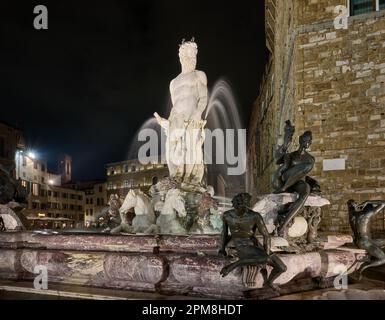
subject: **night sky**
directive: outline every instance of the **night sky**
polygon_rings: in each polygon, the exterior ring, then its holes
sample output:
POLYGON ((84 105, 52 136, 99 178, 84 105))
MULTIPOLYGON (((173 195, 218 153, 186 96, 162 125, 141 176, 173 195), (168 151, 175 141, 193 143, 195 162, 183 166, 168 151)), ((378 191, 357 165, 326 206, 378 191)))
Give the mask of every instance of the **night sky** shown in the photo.
POLYGON ((39 157, 49 160, 50 170, 55 171, 56 156, 61 153, 67 153, 73 156, 73 173, 75 179, 82 180, 105 177, 105 163, 126 160, 131 140, 144 121, 157 111, 165 118, 169 96, 169 83, 180 71, 178 56, 178 45, 184 37, 188 40, 194 36, 199 48, 197 68, 207 73, 209 90, 218 79, 224 78, 231 83, 246 128, 253 101, 257 98, 259 84, 267 57, 264 35, 264 1, 219 1, 215 0, 193 1, 170 0, 138 1, 19 1, 1 0, 0 41, 0 119, 19 127, 24 133, 28 146, 36 150, 39 157), (33 7, 39 3, 48 7, 48 30, 35 30, 33 26, 33 7))

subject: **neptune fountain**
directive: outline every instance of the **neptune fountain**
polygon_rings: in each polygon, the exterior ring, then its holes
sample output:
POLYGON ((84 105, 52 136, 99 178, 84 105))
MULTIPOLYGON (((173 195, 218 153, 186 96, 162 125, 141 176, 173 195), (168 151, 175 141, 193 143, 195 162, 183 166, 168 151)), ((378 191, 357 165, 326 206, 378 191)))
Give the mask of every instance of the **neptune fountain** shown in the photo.
MULTIPOLYGON (((336 277, 341 275, 341 267, 346 275, 358 269, 366 256, 366 250, 344 246, 353 241, 351 235, 321 235, 317 232, 322 213, 321 208, 331 203, 320 196, 320 187, 310 178, 305 176, 313 169, 314 159, 306 151, 312 139, 309 132, 302 135, 300 149, 289 153, 289 147, 294 131, 287 122, 285 143, 277 149, 279 167, 274 178, 275 193, 259 195, 257 203, 249 205, 250 196, 242 193, 233 199, 234 210, 224 212, 217 199, 214 188, 207 183, 204 147, 206 124, 218 130, 219 118, 209 116, 222 103, 208 94, 206 74, 196 69, 198 46, 192 39, 179 45, 181 73, 169 83, 172 106, 168 118, 163 118, 157 112, 144 126, 159 126, 166 136, 165 154, 169 175, 152 186, 148 194, 132 189, 123 200, 113 194, 108 206, 100 215, 106 222, 105 233, 85 234, 14 232, 0 232, 0 279, 28 280, 34 278, 34 266, 43 264, 47 266, 50 281, 54 282, 168 294, 178 294, 216 298, 270 298, 280 294, 332 286, 336 277), (133 208, 134 212, 133 220, 128 217, 133 208)), ((3 229, 11 207, 3 203, 0 207, 3 229)), ((225 127, 240 128, 239 115, 226 120, 225 127)))

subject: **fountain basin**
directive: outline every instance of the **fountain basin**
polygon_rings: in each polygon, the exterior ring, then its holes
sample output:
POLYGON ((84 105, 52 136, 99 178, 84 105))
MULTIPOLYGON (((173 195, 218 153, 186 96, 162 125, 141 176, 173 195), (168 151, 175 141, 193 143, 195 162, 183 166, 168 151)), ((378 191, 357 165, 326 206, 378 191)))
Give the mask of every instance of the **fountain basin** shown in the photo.
MULTIPOLYGON (((0 234, 0 279, 31 280, 31 288, 35 277, 34 268, 38 265, 46 266, 48 271, 48 282, 100 287, 125 289, 166 294, 180 294, 216 298, 244 298, 246 293, 252 290, 263 290, 256 298, 266 297, 266 292, 262 289, 263 281, 261 274, 256 272, 254 277, 245 277, 252 267, 237 269, 223 279, 219 273, 222 267, 229 263, 229 259, 216 256, 219 236, 193 235, 189 236, 167 235, 118 235, 120 236, 89 234, 70 235, 64 234, 44 235, 31 232, 6 232, 0 234)), ((358 256, 363 254, 362 250, 334 249, 297 254, 278 254, 289 269, 277 279, 276 283, 285 287, 285 293, 300 291, 302 287, 298 285, 298 281, 306 282, 308 286, 318 287, 319 279, 331 279, 338 275, 340 269, 336 266, 344 265, 351 272, 358 267, 356 263, 358 256)))

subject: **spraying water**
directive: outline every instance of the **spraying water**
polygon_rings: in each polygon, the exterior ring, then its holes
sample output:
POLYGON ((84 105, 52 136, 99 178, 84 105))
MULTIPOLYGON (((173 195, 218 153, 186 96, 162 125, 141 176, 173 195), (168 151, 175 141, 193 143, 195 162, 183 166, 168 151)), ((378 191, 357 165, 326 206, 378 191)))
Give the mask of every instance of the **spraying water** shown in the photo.
POLYGON ((139 134, 142 130, 149 129, 155 130, 159 138, 158 143, 158 154, 161 155, 161 150, 164 150, 164 148, 161 148, 161 138, 164 134, 161 129, 161 128, 154 117, 150 117, 152 118, 148 118, 136 132, 134 137, 131 142, 129 149, 128 155, 128 159, 138 159, 138 155, 139 149, 143 144, 144 143, 143 141, 139 141, 139 134))
POLYGON ((207 126, 211 129, 220 128, 224 129, 227 128, 238 129, 242 128, 241 120, 239 114, 236 102, 230 86, 225 80, 221 79, 215 83, 211 93, 206 111, 205 117, 208 121, 207 126))
MULTIPOLYGON (((234 129, 236 133, 238 129, 242 129, 243 127, 235 98, 230 85, 223 79, 219 79, 215 83, 210 95, 208 104, 205 115, 207 122, 206 128, 211 130, 220 129, 234 129)), ((245 174, 233 176, 228 175, 229 164, 225 162, 224 164, 217 164, 208 164, 208 183, 217 186, 217 190, 222 188, 219 186, 221 183, 223 188, 227 191, 218 192, 223 196, 230 197, 236 193, 245 191, 246 185, 245 174), (234 190, 229 194, 228 190, 234 190)), ((213 150, 225 151, 225 145, 217 145, 213 150)), ((235 150, 237 150, 237 143, 238 139, 235 139, 235 150)), ((247 142, 241 139, 240 143, 245 144, 247 142)), ((246 155, 242 155, 244 158, 246 155)))

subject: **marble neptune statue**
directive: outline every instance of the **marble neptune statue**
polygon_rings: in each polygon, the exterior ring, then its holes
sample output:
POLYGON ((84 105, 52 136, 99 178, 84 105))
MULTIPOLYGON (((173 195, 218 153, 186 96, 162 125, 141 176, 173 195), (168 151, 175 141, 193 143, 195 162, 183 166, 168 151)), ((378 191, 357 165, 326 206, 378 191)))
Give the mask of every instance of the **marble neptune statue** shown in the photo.
POLYGON ((157 113, 154 113, 158 123, 164 130, 167 137, 166 142, 166 159, 169 171, 170 177, 184 183, 201 185, 205 169, 203 156, 204 128, 206 121, 202 119, 202 115, 207 105, 208 94, 207 85, 207 79, 205 73, 196 69, 197 56, 198 48, 193 39, 190 41, 183 41, 179 48, 179 55, 182 71, 176 78, 171 81, 170 86, 171 101, 173 106, 168 119, 161 118, 157 113))

